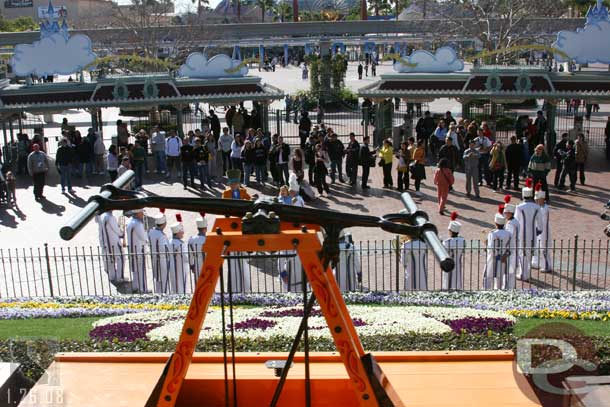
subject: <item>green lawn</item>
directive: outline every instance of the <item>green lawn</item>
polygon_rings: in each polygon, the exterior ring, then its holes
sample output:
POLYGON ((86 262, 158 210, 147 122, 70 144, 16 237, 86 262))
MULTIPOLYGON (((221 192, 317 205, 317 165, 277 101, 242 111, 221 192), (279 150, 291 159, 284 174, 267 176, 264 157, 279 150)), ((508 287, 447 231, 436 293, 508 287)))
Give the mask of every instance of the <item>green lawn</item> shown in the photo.
POLYGON ((531 330, 537 327, 552 323, 556 324, 558 323, 571 325, 587 336, 610 336, 610 322, 585 320, 561 320, 539 319, 519 319, 517 323, 515 324, 513 333, 518 336, 522 336, 531 330))
POLYGON ((49 337, 63 339, 88 339, 88 334, 92 327, 92 323, 101 318, 97 317, 85 317, 81 318, 46 318, 22 320, 0 320, 0 339, 4 339, 20 337, 41 338, 49 337))
MULTIPOLYGON (((85 318, 38 319, 22 320, 0 320, 0 339, 20 337, 39 338, 44 338, 48 337, 64 339, 87 339, 93 322, 99 319, 99 317, 89 317, 85 318)), ((516 324, 514 328, 514 332, 517 336, 521 336, 533 329, 544 324, 557 323, 566 323, 572 325, 586 335, 591 336, 610 336, 610 322, 593 321, 567 320, 525 319, 520 319, 516 324)))

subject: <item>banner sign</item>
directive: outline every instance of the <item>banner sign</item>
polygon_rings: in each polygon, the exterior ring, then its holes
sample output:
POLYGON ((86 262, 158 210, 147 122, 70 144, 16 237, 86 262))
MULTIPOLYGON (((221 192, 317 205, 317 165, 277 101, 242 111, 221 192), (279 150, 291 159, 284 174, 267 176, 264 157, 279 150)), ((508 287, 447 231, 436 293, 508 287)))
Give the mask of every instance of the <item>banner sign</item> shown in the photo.
POLYGON ((60 6, 53 9, 52 12, 53 15, 50 15, 49 8, 45 7, 38 7, 38 16, 40 19, 49 20, 55 19, 57 20, 61 18, 67 18, 67 8, 64 6, 60 6))
POLYGON ((4 8, 29 8, 33 7, 33 0, 5 0, 4 4, 4 8))

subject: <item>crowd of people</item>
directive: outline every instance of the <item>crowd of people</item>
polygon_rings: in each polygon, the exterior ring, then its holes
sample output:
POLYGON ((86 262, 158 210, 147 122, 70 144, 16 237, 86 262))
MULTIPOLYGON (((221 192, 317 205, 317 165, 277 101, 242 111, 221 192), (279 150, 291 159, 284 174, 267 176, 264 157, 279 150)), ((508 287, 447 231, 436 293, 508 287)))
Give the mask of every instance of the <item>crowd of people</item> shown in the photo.
POLYGON ((455 120, 448 111, 442 119, 435 121, 430 112, 425 112, 416 125, 417 140, 422 141, 426 156, 433 162, 437 161, 437 168, 434 174, 434 183, 437 188, 440 214, 445 213, 445 208, 449 193, 453 190, 454 172, 459 171, 465 173, 467 197, 472 198, 472 191, 475 199, 480 198, 480 187, 484 185, 497 192, 519 189, 520 178, 532 177, 535 184, 540 183, 548 201, 549 197, 549 186, 547 180, 554 158, 556 165, 554 185, 557 190, 566 190, 565 180, 569 178, 569 192, 576 192, 576 178, 578 170, 581 185, 585 185, 585 167, 588 157, 588 146, 584 133, 579 133, 575 140, 569 140, 569 134, 564 132, 552 151, 552 157, 545 145, 547 128, 546 119, 540 110, 535 119, 525 117, 525 126, 518 122, 516 128, 516 134, 511 136, 508 146, 496 139, 492 131, 486 122, 478 123, 463 118, 455 120))

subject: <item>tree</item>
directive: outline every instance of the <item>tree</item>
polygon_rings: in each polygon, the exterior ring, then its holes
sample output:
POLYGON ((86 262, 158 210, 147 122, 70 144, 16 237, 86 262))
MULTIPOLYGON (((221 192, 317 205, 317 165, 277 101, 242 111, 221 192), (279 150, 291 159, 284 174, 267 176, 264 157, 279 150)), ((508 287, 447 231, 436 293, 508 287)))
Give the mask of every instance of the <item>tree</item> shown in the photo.
POLYGON ((191 0, 193 5, 194 4, 197 3, 197 17, 200 18, 202 13, 209 5, 209 0, 191 0))
POLYGON ((274 5, 273 10, 273 17, 274 21, 284 22, 292 19, 293 11, 291 5, 286 2, 279 2, 274 5))
POLYGON ((261 22, 264 22, 265 18, 265 15, 266 11, 272 8, 274 3, 273 0, 256 0, 256 3, 261 10, 261 22))
POLYGON ((40 26, 30 17, 21 17, 14 19, 5 19, 0 14, 0 31, 5 32, 16 32, 37 30, 40 26))
MULTIPOLYGON (((572 10, 576 11, 582 15, 584 15, 590 7, 596 5, 596 0, 563 0, 562 2, 564 7, 568 8, 570 6, 572 10)), ((610 5, 610 1, 604 0, 604 5, 609 8, 610 5)))
POLYGON ((394 4, 394 12, 397 19, 399 15, 402 11, 410 6, 412 2, 411 0, 393 0, 394 4))
POLYGON ((123 6, 114 5, 114 19, 118 25, 130 31, 141 47, 144 57, 156 57, 158 49, 158 45, 168 35, 160 28, 169 25, 168 16, 172 14, 174 10, 174 4, 172 0, 131 0, 131 4, 123 6))
POLYGON ((391 13, 392 9, 391 5, 389 1, 390 0, 368 0, 369 11, 373 12, 375 16, 384 15, 391 13))
POLYGON ((458 34, 463 38, 473 37, 480 40, 485 50, 498 50, 521 44, 530 39, 533 32, 539 32, 540 27, 536 27, 536 22, 529 19, 537 15, 548 17, 558 17, 565 12, 565 8, 555 0, 538 0, 535 4, 535 12, 532 11, 532 0, 448 0, 442 3, 435 4, 435 11, 446 21, 442 32, 449 35, 458 34))

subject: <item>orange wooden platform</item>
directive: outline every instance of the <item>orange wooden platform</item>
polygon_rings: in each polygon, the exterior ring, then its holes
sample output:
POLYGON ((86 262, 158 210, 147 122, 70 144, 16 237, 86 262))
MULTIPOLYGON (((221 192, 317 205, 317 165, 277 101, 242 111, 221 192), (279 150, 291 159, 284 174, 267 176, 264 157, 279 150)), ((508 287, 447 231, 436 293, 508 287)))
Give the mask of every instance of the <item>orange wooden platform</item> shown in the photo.
MULTIPOLYGON (((447 407, 503 406, 520 407, 540 405, 524 377, 513 375, 513 353, 509 351, 457 351, 453 352, 375 352, 376 359, 406 406, 447 407)), ((48 370, 49 377, 43 376, 20 406, 104 407, 143 406, 160 376, 170 353, 67 353, 56 355, 55 361, 48 370)), ((224 407, 224 373, 221 353, 196 353, 177 402, 179 407, 224 407)), ((345 369, 337 353, 311 353, 311 373, 312 407, 356 407, 356 400, 345 369)), ((263 363, 268 360, 286 359, 286 353, 238 353, 236 357, 236 369, 238 400, 239 407, 260 407, 269 405, 278 378, 263 363)), ((302 354, 297 354, 279 403, 282 407, 304 406, 304 367, 302 354)))

